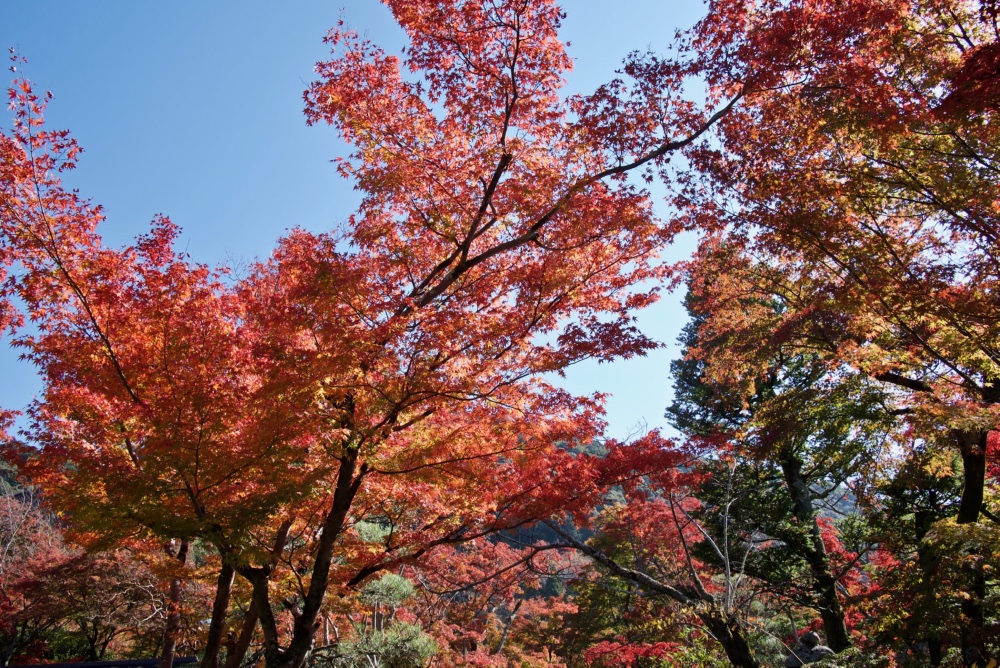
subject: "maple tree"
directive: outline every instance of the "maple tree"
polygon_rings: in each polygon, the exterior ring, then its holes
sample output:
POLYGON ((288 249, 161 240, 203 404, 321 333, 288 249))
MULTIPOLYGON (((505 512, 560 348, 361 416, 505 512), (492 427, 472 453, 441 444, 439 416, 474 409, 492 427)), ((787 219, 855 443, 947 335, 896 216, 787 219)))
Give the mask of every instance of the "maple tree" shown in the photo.
POLYGON ((70 556, 58 532, 37 505, 30 489, 18 488, 9 481, 9 471, 0 469, 0 578, 0 665, 7 666, 15 658, 42 654, 48 632, 60 626, 63 620, 51 608, 36 600, 22 585, 36 580, 36 572, 54 564, 59 564, 70 556))
MULTIPOLYGON (((156 537, 182 566, 192 540, 209 544, 222 557, 204 666, 216 665, 235 572, 250 581, 269 666, 301 666, 312 645, 318 616, 332 585, 350 586, 439 545, 464 541, 591 501, 601 489, 646 470, 667 470, 679 457, 655 437, 632 445, 611 444, 606 459, 569 453, 561 444, 591 441, 603 428, 598 399, 574 397, 539 378, 583 359, 607 360, 640 354, 656 345, 634 328, 632 311, 656 300, 656 292, 635 287, 665 274, 656 252, 677 231, 655 219, 648 193, 625 179, 629 172, 651 169, 698 137, 732 106, 724 99, 714 113, 701 114, 669 98, 684 85, 682 69, 635 63, 633 90, 618 81, 591 95, 565 99, 558 93, 571 62, 556 34, 562 13, 552 2, 387 3, 412 41, 402 62, 340 26, 327 38, 336 51, 306 95, 308 121, 332 123, 356 150, 338 164, 365 195, 346 228, 327 235, 293 231, 243 280, 230 280, 172 250, 177 229, 163 217, 131 247, 115 251, 101 244, 101 210, 61 186, 57 172, 75 166, 79 148, 67 133, 44 128, 44 101, 21 79, 11 93, 16 122, 2 140, 2 214, 3 322, 43 375, 44 395, 31 410, 30 448, 20 450, 24 470, 89 539, 111 541, 134 535, 156 537), (299 564, 286 598, 293 630, 282 639, 272 605, 272 578, 283 559, 299 564), (287 516, 300 524, 304 540, 290 557, 267 539, 287 516), (369 541, 356 530, 362 519, 391 527, 385 538, 369 541), (23 329, 25 315, 38 329, 23 329)), ((183 568, 173 577, 163 662, 171 662, 183 568)))
POLYGON ((439 648, 434 661, 447 665, 501 666, 510 664, 553 662, 560 647, 566 618, 576 607, 566 599, 560 579, 580 566, 539 544, 531 531, 506 532, 498 536, 436 551, 405 571, 416 585, 416 597, 411 612, 434 638, 439 648))
MULTIPOLYGON (((571 582, 572 599, 579 609, 570 617, 563 652, 569 665, 626 666, 658 665, 658 661, 668 661, 674 665, 731 665, 715 643, 699 628, 690 610, 678 606, 675 600, 655 593, 634 580, 616 573, 614 568, 596 561, 571 582)), ((661 582, 670 582, 683 591, 690 580, 683 565, 677 561, 684 549, 678 544, 672 518, 664 517, 663 508, 631 503, 627 505, 618 504, 605 509, 588 544, 614 563, 632 570, 648 573, 661 582)), ((707 575, 706 569, 700 568, 701 575, 707 575)))
MULTIPOLYGON (((725 88, 754 81, 757 91, 719 123, 716 139, 691 154, 699 172, 676 202, 686 208, 688 224, 706 231, 696 263, 705 262, 700 292, 708 318, 701 329, 705 339, 725 342, 725 351, 705 359, 710 380, 736 384, 747 397, 780 350, 813 355, 863 382, 877 381, 910 437, 899 440, 901 447, 928 446, 935 454, 925 464, 959 453, 961 463, 950 470, 962 483, 959 503, 949 508, 970 539, 963 549, 950 530, 949 549, 978 551, 985 565, 992 548, 980 546, 981 522, 994 522, 988 503, 994 487, 988 464, 989 441, 997 425, 997 263, 995 98, 996 6, 989 2, 820 2, 715 3, 716 28, 700 41, 713 84, 725 88), (782 308, 767 312, 772 301, 782 308)), ((988 577, 971 566, 959 603, 966 625, 958 640, 966 666, 992 657, 988 577)))
MULTIPOLYGON (((733 228, 725 243, 746 245, 746 254, 763 258, 773 271, 759 273, 760 281, 781 281, 787 308, 769 321, 772 332, 806 338, 859 371, 902 390, 917 416, 944 429, 938 439, 950 438, 963 455, 966 487, 958 518, 965 524, 981 516, 987 434, 995 423, 995 339, 995 222, 989 217, 996 190, 989 176, 993 164, 991 110, 952 95, 996 38, 989 7, 961 2, 877 4, 853 2, 840 4, 794 3, 786 7, 730 7, 752 27, 732 36, 730 67, 750 76, 775 70, 766 65, 781 58, 784 74, 767 82, 775 89, 755 96, 720 123, 721 150, 704 149, 701 165, 713 178, 710 196, 693 200, 692 223, 714 231, 733 228)), ((735 322, 730 338, 741 337, 741 327, 735 322)), ((762 340, 747 333, 744 343, 762 340)), ((706 248, 721 237, 707 237, 706 248)))
MULTIPOLYGON (((998 417, 995 107, 996 9, 989 1, 715 0, 706 19, 679 37, 677 56, 630 55, 619 78, 588 95, 566 96, 561 89, 572 62, 557 34, 563 13, 552 1, 385 0, 410 41, 402 57, 392 56, 342 24, 327 36, 333 53, 304 95, 307 122, 333 125, 351 148, 336 166, 362 193, 361 205, 342 227, 324 234, 293 229, 243 276, 197 264, 172 248, 179 230, 163 217, 126 249, 107 248, 98 233, 102 210, 61 185, 58 172, 75 167, 80 149, 67 132, 48 130, 41 117, 47 100, 22 79, 11 90, 14 125, 0 135, 0 324, 42 374, 45 392, 29 411, 25 444, 4 436, 7 451, 87 546, 156 545, 168 599, 161 661, 168 666, 185 622, 184 594, 214 578, 203 666, 236 668, 256 641, 269 668, 302 666, 319 631, 340 613, 355 615, 358 588, 389 570, 442 581, 435 559, 452 558, 471 604, 441 606, 420 632, 405 612, 391 643, 374 620, 356 634, 353 657, 403 656, 429 631, 447 655, 489 662, 556 655, 550 626, 571 618, 572 601, 527 595, 534 550, 571 549, 591 557, 602 581, 628 582, 666 600, 679 621, 667 630, 642 625, 661 602, 636 605, 636 624, 576 652, 592 663, 640 663, 689 652, 741 666, 760 666, 766 646, 750 617, 766 584, 775 598, 818 610, 836 650, 850 645, 850 630, 926 644, 933 663, 954 646, 967 664, 990 657, 995 469, 989 455, 998 417), (656 300, 660 284, 676 277, 657 254, 682 229, 700 230, 699 251, 685 268, 699 319, 689 332, 687 362, 676 367, 688 404, 672 413, 703 450, 701 463, 655 434, 593 450, 604 427, 600 396, 575 397, 544 380, 577 362, 639 356, 656 345, 634 325, 634 312, 656 300), (898 526, 870 526, 871 558, 843 545, 816 509, 831 485, 850 483, 868 520, 888 508, 898 526), (558 540, 517 551, 494 538, 538 521, 548 521, 558 540), (670 178, 677 219, 661 221, 639 179, 670 178), (693 105, 684 95, 691 76, 707 85, 707 106, 693 105), (603 535, 587 540, 560 523, 567 516, 581 528, 599 522, 603 535), (683 628, 700 623, 720 645, 712 648, 683 628), (958 605, 965 625, 945 621, 943 600, 958 605), (482 561, 489 552, 512 569, 492 574, 482 561), (897 620, 900 601, 913 601, 917 615, 897 620), (767 559, 780 553, 795 563, 783 572, 767 559), (885 623, 857 622, 858 610, 878 614, 885 623), (606 507, 613 488, 623 505, 606 507), (772 514, 752 516, 753 502, 772 514)), ((580 601, 601 599, 583 586, 580 601)))
MULTIPOLYGON (((21 328, 23 315, 9 310, 6 324, 16 330, 15 342, 42 371, 45 395, 30 411, 32 447, 11 446, 23 460, 22 469, 43 491, 47 502, 71 514, 85 540, 119 541, 143 531, 166 542, 179 539, 181 563, 188 538, 210 536, 221 545, 245 543, 255 517, 263 518, 292 493, 297 480, 291 472, 301 449, 291 428, 301 423, 278 419, 266 394, 277 387, 246 371, 255 362, 239 327, 241 303, 221 285, 219 275, 192 264, 169 248, 177 229, 162 217, 134 246, 118 251, 102 247, 96 230, 101 210, 61 187, 57 171, 73 167, 79 149, 67 133, 47 130, 41 120, 45 102, 24 81, 12 95, 16 113, 13 134, 3 137, 4 264, 19 266, 3 289, 5 306, 16 294, 35 327, 29 333, 21 328), (291 471, 281 479, 259 475, 265 463, 291 471)), ((296 402, 294 388, 282 390, 287 402, 296 402)), ((177 608, 180 584, 175 580, 172 606, 177 608)))
MULTIPOLYGON (((703 628, 734 667, 755 668, 765 664, 758 658, 747 613, 755 598, 754 587, 744 568, 749 555, 756 547, 750 535, 739 537, 735 522, 731 526, 728 510, 723 511, 723 532, 728 539, 728 530, 733 529, 733 540, 716 540, 695 515, 702 503, 690 494, 700 475, 693 465, 697 460, 693 457, 687 461, 621 487, 624 502, 605 512, 601 526, 608 540, 607 549, 597 540, 584 541, 569 528, 548 524, 566 544, 589 557, 610 575, 632 583, 649 596, 666 599, 678 607, 681 618, 678 624, 703 628), (717 569, 697 554, 700 548, 713 552, 720 565, 717 569)), ((682 650, 674 636, 656 639, 678 646, 661 650, 672 654, 682 650)), ((628 651, 641 651, 641 642, 628 651)), ((723 502, 728 507, 732 498, 723 502)))
POLYGON ((165 593, 155 572, 158 567, 156 551, 149 555, 142 545, 133 544, 126 550, 111 552, 88 552, 67 540, 58 520, 39 504, 36 490, 10 484, 6 470, 0 482, 0 664, 7 665, 65 659, 103 660, 109 653, 120 656, 140 656, 156 646, 160 636, 165 610, 165 593))
POLYGON ((125 551, 91 554, 78 552, 61 561, 36 570, 30 580, 22 580, 18 587, 22 596, 31 599, 34 609, 32 616, 44 614, 63 623, 58 634, 49 633, 47 641, 50 651, 77 656, 89 661, 103 661, 111 654, 140 655, 154 649, 159 641, 166 606, 165 598, 153 569, 125 551))

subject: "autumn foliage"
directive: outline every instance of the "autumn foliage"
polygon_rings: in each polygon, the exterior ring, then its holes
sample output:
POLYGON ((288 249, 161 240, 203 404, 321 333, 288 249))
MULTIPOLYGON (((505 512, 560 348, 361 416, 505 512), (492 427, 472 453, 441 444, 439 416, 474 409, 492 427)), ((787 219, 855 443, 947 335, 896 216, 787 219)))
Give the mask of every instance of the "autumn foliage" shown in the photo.
POLYGON ((562 91, 572 60, 558 34, 563 11, 550 0, 506 2, 385 0, 410 43, 394 56, 343 22, 327 34, 331 53, 304 94, 306 122, 333 126, 350 148, 335 165, 363 196, 347 223, 324 233, 293 229, 244 272, 198 264, 174 248, 179 229, 162 216, 125 248, 109 248, 101 239, 102 208, 63 186, 59 173, 77 166, 80 149, 70 134, 44 125, 45 97, 20 77, 9 90, 14 122, 0 134, 0 326, 38 371, 44 388, 2 450, 21 486, 5 495, 8 554, 0 590, 3 659, 53 656, 56 633, 72 628, 89 658, 159 653, 166 668, 177 651, 197 651, 204 667, 336 665, 730 665, 756 668, 795 652, 801 632, 818 627, 844 660, 900 665, 984 662, 996 656, 995 444, 998 409, 996 164, 997 10, 990 2, 872 0, 714 1, 696 27, 678 35, 669 58, 636 51, 616 79, 586 95, 562 91), (602 396, 573 396, 550 380, 576 362, 630 358, 659 346, 635 326, 636 312, 683 283, 689 313, 668 416, 682 439, 646 433, 626 443, 605 439, 602 396), (692 259, 669 267, 659 254, 683 230, 699 235, 692 259), (660 218, 646 184, 660 178, 667 186, 670 219, 660 218), (52 607, 60 587, 72 592, 72 611, 52 607))

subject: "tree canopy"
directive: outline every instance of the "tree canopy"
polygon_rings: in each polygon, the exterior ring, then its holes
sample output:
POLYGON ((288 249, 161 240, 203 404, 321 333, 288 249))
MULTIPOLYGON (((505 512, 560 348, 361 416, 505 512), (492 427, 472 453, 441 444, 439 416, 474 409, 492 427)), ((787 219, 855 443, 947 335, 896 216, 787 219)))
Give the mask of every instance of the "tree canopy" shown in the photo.
POLYGON ((997 10, 990 2, 814 0, 712 1, 703 20, 675 38, 667 56, 636 50, 615 79, 584 95, 564 93, 571 59, 559 34, 564 11, 551 0, 384 0, 409 41, 396 56, 342 22, 327 34, 330 52, 304 93, 306 123, 331 125, 349 147, 334 163, 362 197, 344 224, 323 232, 292 228, 266 256, 239 270, 201 265, 176 248, 179 228, 162 215, 124 248, 103 242, 103 210, 60 180, 81 158, 75 138, 43 120, 49 98, 21 77, 9 89, 13 121, 0 135, 0 325, 44 383, 18 435, 4 434, 3 458, 17 470, 5 490, 0 632, 3 664, 84 647, 88 657, 149 652, 154 619, 164 668, 179 650, 196 649, 203 667, 422 664, 729 665, 751 668, 808 655, 803 631, 820 628, 834 652, 857 665, 982 665, 997 657, 995 455, 999 431, 995 121, 997 10), (636 312, 684 284, 690 318, 673 375, 672 440, 653 430, 623 442, 606 438, 601 396, 574 396, 550 380, 576 363, 640 357, 659 345, 635 325, 636 312), (695 256, 674 266, 660 256, 682 231, 698 237, 695 256), (79 605, 61 612, 51 604, 61 582, 79 605), (670 215, 658 215, 650 183, 665 185, 670 215), (99 601, 87 584, 95 576, 109 583, 99 601))

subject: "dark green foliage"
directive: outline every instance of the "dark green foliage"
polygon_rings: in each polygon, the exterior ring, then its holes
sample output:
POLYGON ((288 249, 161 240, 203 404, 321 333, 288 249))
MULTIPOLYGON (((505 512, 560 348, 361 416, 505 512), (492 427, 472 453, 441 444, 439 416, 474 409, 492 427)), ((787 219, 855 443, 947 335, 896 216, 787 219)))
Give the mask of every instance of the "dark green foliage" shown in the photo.
MULTIPOLYGON (((392 621, 383 629, 369 628, 359 632, 352 640, 339 644, 335 655, 330 658, 328 665, 345 667, 368 666, 375 668, 420 668, 435 651, 435 642, 416 625, 398 621, 392 621)), ((320 660, 316 664, 323 665, 324 661, 320 660)))
MULTIPOLYGON (((895 419, 886 408, 890 398, 866 377, 831 367, 816 355, 775 353, 766 372, 740 389, 712 383, 705 377, 706 362, 719 342, 701 341, 699 335, 704 316, 690 296, 686 302, 693 319, 679 337, 685 357, 673 363, 674 400, 665 413, 673 425, 706 450, 700 465, 705 473, 695 495, 702 503, 697 518, 719 546, 727 543, 728 554, 750 553, 740 568, 772 593, 793 604, 809 607, 821 614, 838 650, 850 645, 837 581, 845 574, 828 553, 821 534, 833 525, 822 518, 851 517, 857 510, 852 487, 859 487, 862 469, 874 462, 895 428, 895 419)), ((698 559, 721 566, 716 551, 704 543, 695 547, 698 559)), ((869 546, 856 531, 852 540, 862 551, 869 546)), ((779 314, 783 306, 777 302, 766 305, 779 314)))

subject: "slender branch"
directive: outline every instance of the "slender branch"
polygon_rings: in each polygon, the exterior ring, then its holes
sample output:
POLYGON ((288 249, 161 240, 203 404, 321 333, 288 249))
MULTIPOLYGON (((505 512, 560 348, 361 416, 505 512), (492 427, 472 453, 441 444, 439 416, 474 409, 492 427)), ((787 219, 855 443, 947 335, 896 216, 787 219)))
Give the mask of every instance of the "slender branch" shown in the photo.
POLYGON ((678 589, 670 585, 662 583, 646 574, 623 566, 602 552, 580 541, 557 526, 549 522, 542 522, 549 528, 575 548, 608 568, 615 574, 628 579, 655 593, 664 595, 684 605, 693 605, 697 602, 678 589))

